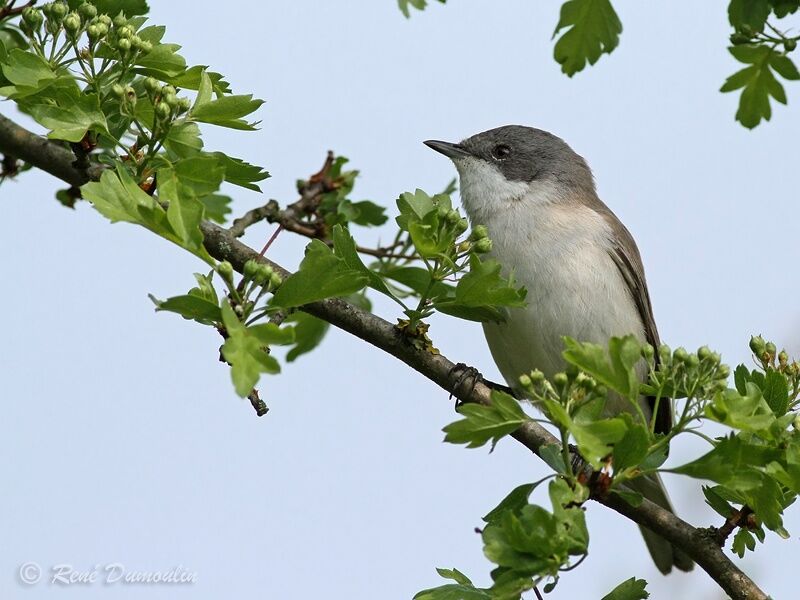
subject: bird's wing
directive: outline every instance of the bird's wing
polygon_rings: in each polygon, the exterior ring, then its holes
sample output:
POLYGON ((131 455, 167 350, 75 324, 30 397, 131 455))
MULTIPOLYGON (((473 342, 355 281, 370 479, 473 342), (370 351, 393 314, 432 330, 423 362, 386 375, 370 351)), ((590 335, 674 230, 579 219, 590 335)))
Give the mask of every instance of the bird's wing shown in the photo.
MULTIPOLYGON (((655 349, 657 364, 660 341, 653 315, 653 311, 645 278, 643 266, 639 252, 631 235, 621 222, 609 212, 606 218, 614 233, 612 250, 608 251, 620 272, 638 309, 644 328, 646 339, 655 349)), ((666 399, 662 399, 659 404, 655 422, 655 431, 659 433, 666 433, 671 429, 672 423, 671 403, 666 399)), ((654 408, 654 398, 648 398, 652 409, 654 408)))

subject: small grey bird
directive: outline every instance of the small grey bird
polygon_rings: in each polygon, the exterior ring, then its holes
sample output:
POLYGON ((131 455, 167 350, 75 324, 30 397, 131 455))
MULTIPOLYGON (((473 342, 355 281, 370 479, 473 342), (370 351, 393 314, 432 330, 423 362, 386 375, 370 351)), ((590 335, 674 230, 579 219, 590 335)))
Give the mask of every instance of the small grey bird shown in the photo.
MULTIPOLYGON (((528 307, 510 310, 506 323, 484 323, 484 332, 494 360, 509 386, 519 392, 518 377, 536 367, 549 377, 564 369, 562 336, 605 345, 611 337, 632 334, 658 348, 659 341, 640 255, 631 234, 597 195, 591 170, 584 159, 557 136, 539 129, 511 125, 483 132, 456 143, 428 140, 424 144, 453 160, 459 174, 462 203, 472 223, 485 225, 493 242, 492 256, 515 275, 517 281, 528 289, 528 307)), ((648 529, 640 528, 658 570, 666 574, 674 567, 687 571, 694 567, 691 558, 648 529)), ((674 512, 659 476, 636 478, 630 485, 656 504, 674 512)), ((656 431, 669 431, 672 419, 670 402, 661 402, 656 417, 656 431)), ((606 411, 609 416, 631 408, 623 399, 607 402, 606 411)), ((652 418, 652 399, 641 398, 645 417, 652 418)), ((639 377, 646 378, 646 367, 642 364, 639 377)))

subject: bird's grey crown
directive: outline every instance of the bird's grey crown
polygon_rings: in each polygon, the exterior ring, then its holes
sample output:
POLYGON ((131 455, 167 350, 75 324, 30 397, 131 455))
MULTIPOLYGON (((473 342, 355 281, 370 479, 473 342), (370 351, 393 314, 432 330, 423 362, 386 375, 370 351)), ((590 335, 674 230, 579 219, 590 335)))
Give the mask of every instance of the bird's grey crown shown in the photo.
POLYGON ((531 127, 516 125, 508 125, 489 130, 472 136, 462 141, 459 146, 471 155, 495 164, 508 180, 529 182, 535 179, 550 180, 572 187, 594 191, 594 186, 592 173, 584 159, 576 153, 560 138, 546 131, 531 127), (507 147, 509 151, 502 148, 507 147))

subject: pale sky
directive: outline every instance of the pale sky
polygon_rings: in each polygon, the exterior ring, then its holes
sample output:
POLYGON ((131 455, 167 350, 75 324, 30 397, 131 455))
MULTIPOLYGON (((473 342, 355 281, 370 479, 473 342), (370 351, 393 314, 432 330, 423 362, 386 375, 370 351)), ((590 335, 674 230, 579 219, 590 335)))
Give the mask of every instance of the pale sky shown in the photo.
MULTIPOLYGON (((493 454, 443 444, 441 428, 456 418, 447 394, 396 360, 344 333, 333 331, 319 349, 259 384, 271 412, 260 420, 233 392, 227 368, 217 361, 220 340, 215 331, 154 310, 146 293, 162 297, 186 293, 203 264, 139 227, 110 224, 84 203, 71 213, 53 200, 60 183, 42 174, 30 173, 0 188, 0 198, 8 224, 0 246, 5 257, 3 378, 4 416, 0 430, 0 475, 7 485, 0 499, 0 598, 281 598, 408 598, 421 589, 441 584, 434 567, 457 567, 480 584, 488 584, 491 566, 473 529, 512 487, 541 478, 549 469, 513 440, 503 440, 493 454), (165 571, 180 565, 198 580, 183 586, 21 585, 18 566, 31 560, 46 568, 65 563, 83 571, 119 562, 129 570, 165 571)), ((273 174, 259 195, 234 188, 237 214, 271 198, 294 201, 294 181, 319 169, 327 148, 348 156, 362 174, 353 197, 390 205, 400 193, 417 187, 438 192, 455 174, 450 164, 420 143, 429 138, 456 140, 503 123, 527 124, 555 132, 587 159, 597 178, 599 194, 631 229, 642 252, 661 338, 672 346, 710 345, 733 365, 748 359, 748 336, 758 332, 800 354, 800 328, 796 202, 797 133, 800 129, 800 86, 787 83, 790 106, 775 106, 773 120, 750 133, 733 121, 737 98, 716 91, 737 65, 727 52, 726 2, 616 3, 625 28, 618 50, 571 80, 552 62, 552 34, 559 2, 455 0, 404 20, 393 0, 217 2, 152 1, 152 21, 167 26, 166 41, 181 43, 189 64, 207 64, 226 75, 237 93, 254 93, 268 102, 259 111, 262 129, 251 134, 207 128, 206 145, 263 165, 273 174)), ((663 577, 654 569, 634 523, 589 502, 590 556, 580 568, 564 575, 550 598, 599 598, 629 576, 646 577, 653 598, 722 598, 704 571, 663 577)), ((800 523, 796 507, 787 512, 788 542, 772 534, 743 568, 778 599, 793 590, 800 523)), ((430 328, 434 342, 451 360, 475 364, 488 378, 499 379, 477 324, 437 317, 430 328)), ((680 516, 699 526, 721 523, 703 501, 698 481, 665 477, 680 516)), ((269 256, 290 269, 297 266, 304 241, 282 234, 269 256)), ((678 465, 703 450, 697 441, 678 438, 669 462, 678 465)), ((272 231, 264 224, 246 239, 259 248, 272 231)), ((388 229, 356 232, 365 244, 390 235, 388 229)), ((375 310, 390 320, 400 316, 393 306, 377 301, 375 310)), ((545 492, 532 499, 549 507, 545 492)))

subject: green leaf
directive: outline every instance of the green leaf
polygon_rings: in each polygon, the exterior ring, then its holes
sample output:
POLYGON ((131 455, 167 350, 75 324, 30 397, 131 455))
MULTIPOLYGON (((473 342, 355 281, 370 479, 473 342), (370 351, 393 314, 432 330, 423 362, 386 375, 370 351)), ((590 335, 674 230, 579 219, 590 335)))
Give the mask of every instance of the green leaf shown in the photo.
POLYGON ((650 594, 646 591, 647 581, 642 579, 637 579, 632 577, 616 587, 608 594, 603 597, 602 600, 644 600, 648 598, 650 594))
POLYGON ((503 321, 506 315, 499 309, 507 307, 525 307, 526 290, 522 287, 516 288, 513 277, 505 278, 501 275, 501 266, 497 261, 490 259, 483 261, 476 255, 471 255, 469 271, 459 279, 453 294, 448 294, 434 298, 434 305, 437 310, 461 318, 480 321, 503 321))
POLYGON ((529 496, 540 482, 523 484, 516 487, 493 509, 482 518, 487 523, 494 521, 504 512, 508 510, 513 511, 519 511, 523 507, 527 505, 529 496))
POLYGON ((763 486, 767 478, 762 471, 763 466, 780 459, 779 451, 770 447, 746 442, 739 436, 731 435, 720 440, 712 450, 694 461, 673 469, 676 472, 700 479, 707 479, 743 494, 745 499, 750 491, 763 486))
POLYGON ((352 294, 364 288, 369 282, 369 277, 359 270, 350 267, 345 260, 334 255, 330 248, 321 240, 312 240, 306 249, 305 256, 297 272, 285 279, 272 298, 272 306, 287 308, 299 306, 327 298, 352 294))
POLYGON ((288 352, 286 358, 287 362, 292 362, 302 355, 311 351, 317 347, 324 338, 329 328, 329 323, 306 313, 298 311, 289 316, 287 322, 294 322, 295 334, 295 344, 288 352))
POLYGON ((224 170, 224 177, 225 181, 231 184, 251 190, 261 192, 260 187, 254 183, 271 177, 269 173, 261 167, 256 165, 251 164, 241 159, 232 157, 220 152, 208 153, 206 155, 214 158, 224 170))
POLYGON ((706 499, 706 503, 721 516, 727 520, 735 511, 732 505, 721 496, 718 492, 719 486, 702 486, 703 493, 706 499))
POLYGON ((186 60, 176 52, 182 47, 176 44, 156 44, 150 52, 137 55, 135 72, 139 73, 143 75, 148 75, 163 80, 176 77, 182 74, 186 68, 186 60))
POLYGON ((740 29, 744 26, 748 26, 755 32, 763 31, 767 19, 771 10, 769 0, 730 0, 728 10, 729 22, 735 28, 740 29))
POLYGON ((431 280, 431 274, 427 269, 419 267, 392 267, 383 271, 384 276, 397 282, 409 288, 418 294, 423 294, 427 290, 431 280))
MULTIPOLYGON (((224 169, 216 158, 211 156, 198 155, 180 160, 170 167, 158 169, 159 198, 169 201, 167 212, 168 220, 186 248, 196 253, 201 251, 203 238, 199 226, 203 218, 206 204, 201 199, 212 195, 221 185, 224 169)), ((223 196, 214 196, 207 201, 212 207, 217 209, 216 217, 220 217, 219 210, 226 210, 229 199, 223 196)))
POLYGON ((734 428, 761 434, 770 438, 769 430, 775 421, 775 416, 764 398, 760 389, 753 383, 745 383, 747 394, 743 395, 732 389, 717 392, 710 403, 705 406, 705 415, 709 418, 734 428))
POLYGON ((437 573, 442 577, 446 579, 451 579, 455 581, 460 584, 467 585, 472 585, 471 580, 464 574, 457 569, 451 569, 437 568, 437 573))
POLYGON ((219 305, 219 299, 213 284, 213 279, 215 271, 211 270, 208 275, 194 273, 194 276, 198 284, 198 286, 190 290, 189 294, 202 298, 216 305, 219 305))
POLYGON ((734 370, 734 380, 735 386, 738 392, 743 395, 747 393, 746 383, 751 380, 750 370, 745 365, 741 364, 734 370))
POLYGON ((212 92, 220 95, 225 94, 229 94, 231 90, 228 82, 224 80, 223 75, 219 73, 208 71, 208 67, 203 65, 196 65, 187 69, 178 75, 167 79, 166 81, 175 87, 182 89, 199 90, 203 87, 203 95, 206 101, 209 100, 212 92))
MULTIPOLYGON (((427 0, 398 0, 398 6, 401 11, 406 18, 410 18, 410 7, 414 8, 421 11, 425 9, 427 5, 427 0)), ((438 0, 441 4, 445 4, 447 0, 438 0)))
POLYGON ((119 165, 116 171, 108 170, 104 171, 99 181, 88 183, 81 187, 82 196, 93 204, 96 209, 113 222, 123 221, 140 225, 176 244, 187 249, 210 264, 214 262, 202 245, 197 246, 197 235, 191 229, 190 224, 193 217, 199 224, 199 218, 196 212, 192 213, 191 206, 179 215, 182 220, 180 233, 174 229, 173 223, 178 220, 174 214, 172 220, 154 198, 142 191, 123 166, 119 165))
POLYGON ((776 416, 782 416, 787 413, 789 402, 789 396, 788 383, 786 377, 781 373, 770 367, 765 374, 765 385, 762 391, 764 399, 776 416))
POLYGON ((490 594, 488 590, 476 588, 471 584, 447 584, 439 587, 423 590, 414 595, 413 600, 493 600, 494 596, 490 594))
POLYGON ((348 205, 347 210, 350 211, 349 217, 349 221, 362 226, 379 226, 385 223, 389 219, 385 214, 385 208, 370 201, 351 202, 346 199, 343 203, 348 205))
POLYGON ((417 189, 414 193, 406 192, 402 194, 397 201, 397 206, 400 212, 400 216, 396 218, 398 223, 402 229, 407 230, 409 219, 421 220, 431 212, 436 210, 436 206, 430 196, 421 189, 417 189))
POLYGON ((618 487, 613 488, 613 493, 619 496, 624 500, 630 505, 634 507, 638 507, 642 504, 644 497, 641 493, 626 488, 618 487))
POLYGON ((225 300, 221 307, 222 318, 228 335, 229 336, 222 348, 222 354, 226 361, 231 364, 231 373, 237 395, 245 398, 257 383, 261 373, 275 374, 281 370, 276 359, 268 354, 268 344, 276 344, 291 343, 295 337, 292 328, 281 329, 278 325, 271 323, 247 327, 239 320, 230 304, 225 300))
POLYGON ((193 120, 230 128, 245 130, 255 130, 257 123, 249 123, 241 118, 255 112, 265 101, 254 99, 252 95, 232 95, 215 99, 199 105, 195 104, 188 116, 193 120))
POLYGON ((367 268, 360 259, 355 242, 349 231, 340 225, 333 226, 332 236, 335 255, 342 259, 348 267, 354 271, 359 272, 364 276, 368 278, 370 287, 386 295, 397 302, 405 308, 405 305, 394 295, 380 276, 375 272, 367 268))
POLYGON ((1 90, 3 95, 12 98, 19 98, 37 93, 45 88, 53 82, 57 76, 50 65, 45 60, 34 54, 18 48, 13 48, 7 54, 6 59, 1 66, 3 74, 8 81, 12 83, 14 87, 6 87, 1 90))
POLYGON ((744 88, 741 94, 736 119, 747 128, 754 128, 763 120, 771 120, 770 96, 781 103, 786 103, 786 95, 783 87, 774 76, 772 70, 791 80, 800 78, 800 74, 790 59, 769 46, 750 44, 729 47, 729 51, 738 61, 749 65, 728 78, 721 88, 720 92, 728 92, 744 88))
POLYGON ((167 311, 179 314, 184 318, 188 320, 194 320, 204 324, 210 324, 222 322, 222 318, 220 308, 217 304, 196 295, 191 294, 180 296, 172 297, 162 301, 157 299, 151 295, 149 296, 156 306, 156 311, 167 311))
POLYGON ((59 139, 74 142, 80 142, 89 130, 108 134, 108 127, 104 113, 100 109, 99 97, 95 94, 82 95, 75 101, 68 106, 63 107, 49 104, 37 105, 30 109, 31 116, 38 122, 49 129, 48 137, 52 139, 59 139))
POLYGON ((210 194, 198 198, 205 210, 205 217, 219 223, 225 223, 227 219, 227 215, 231 213, 230 204, 232 200, 229 196, 218 194, 210 194))
POLYGON ((567 362, 576 366, 594 377, 597 381, 618 392, 633 402, 638 401, 639 385, 639 379, 634 367, 641 358, 641 345, 634 335, 629 335, 622 338, 612 337, 609 343, 608 350, 596 344, 578 342, 570 337, 564 337, 565 349, 563 355, 567 362))
POLYGON ((624 413, 619 417, 626 421, 627 429, 621 439, 613 445, 613 463, 615 474, 627 468, 639 466, 647 455, 650 443, 650 437, 647 428, 643 425, 639 423, 634 423, 630 416, 624 413))
POLYGON ((558 444, 548 444, 540 447, 538 454, 541 459, 549 466, 559 474, 566 475, 571 467, 565 464, 561 448, 558 444))
POLYGON ((582 456, 596 468, 601 466, 604 458, 612 453, 612 447, 624 437, 628 429, 625 420, 619 417, 604 419, 592 423, 578 424, 573 422, 569 429, 575 439, 582 456))
POLYGON ((491 395, 492 402, 491 406, 469 403, 461 405, 457 410, 464 418, 446 426, 443 430, 446 434, 445 441, 456 444, 467 444, 468 449, 482 446, 491 441, 493 448, 500 439, 514 431, 529 419, 520 406, 518 401, 508 394, 493 389, 491 395))
POLYGON ((562 5, 560 18, 553 34, 554 38, 562 29, 567 28, 556 43, 554 50, 554 58, 561 66, 563 72, 571 76, 585 68, 587 62, 591 65, 595 64, 603 53, 611 53, 619 43, 619 35, 622 31, 622 25, 610 1, 606 0, 569 0, 562 5))
POLYGON ((777 18, 783 18, 789 14, 794 14, 800 7, 800 0, 770 0, 774 13, 777 18))
POLYGON ((202 150, 203 146, 199 127, 196 123, 188 122, 180 122, 173 124, 164 140, 164 146, 179 157, 184 158, 195 155, 202 150))

